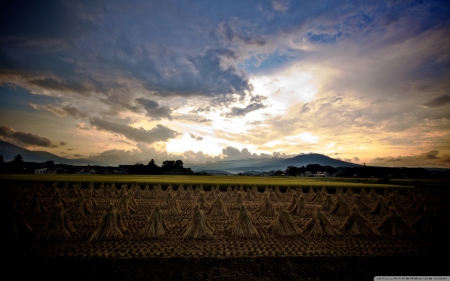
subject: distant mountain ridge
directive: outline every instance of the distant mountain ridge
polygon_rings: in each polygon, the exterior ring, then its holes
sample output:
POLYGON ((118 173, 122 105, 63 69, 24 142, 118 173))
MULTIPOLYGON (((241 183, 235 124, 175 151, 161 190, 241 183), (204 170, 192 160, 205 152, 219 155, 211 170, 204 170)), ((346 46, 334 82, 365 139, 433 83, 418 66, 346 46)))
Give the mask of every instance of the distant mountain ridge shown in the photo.
MULTIPOLYGON (((185 166, 191 168, 194 172, 205 171, 210 171, 215 174, 229 174, 249 171, 256 172, 256 171, 265 172, 276 170, 280 170, 284 171, 288 166, 294 166, 298 167, 305 166, 309 164, 318 164, 322 166, 343 167, 359 167, 360 165, 347 162, 336 159, 320 154, 303 154, 290 158, 255 158, 236 160, 226 160, 203 164, 194 164, 185 163, 185 166)), ((14 159, 17 154, 20 154, 26 162, 38 162, 53 161, 58 164, 59 163, 71 165, 106 165, 89 159, 69 159, 55 155, 51 153, 43 151, 32 151, 0 140, 0 155, 3 155, 4 162, 8 162, 14 159)), ((131 164, 129 163, 118 163, 121 164, 131 164)))
POLYGON ((0 141, 0 155, 3 155, 3 161, 6 162, 12 161, 16 155, 20 154, 25 162, 35 162, 39 163, 47 161, 53 161, 57 164, 80 165, 97 165, 101 164, 96 162, 88 159, 69 159, 55 155, 51 153, 43 151, 32 151, 12 144, 4 141, 0 141))

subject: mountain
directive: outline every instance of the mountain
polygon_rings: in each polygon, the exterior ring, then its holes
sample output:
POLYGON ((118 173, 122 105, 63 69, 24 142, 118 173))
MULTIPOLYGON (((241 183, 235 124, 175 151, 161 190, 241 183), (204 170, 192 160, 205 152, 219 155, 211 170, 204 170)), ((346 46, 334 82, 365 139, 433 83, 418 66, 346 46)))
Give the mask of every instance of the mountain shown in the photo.
POLYGON ((0 141, 0 153, 3 157, 3 161, 6 162, 12 161, 16 155, 20 154, 25 162, 36 162, 38 163, 48 161, 53 161, 57 164, 80 165, 97 165, 101 164, 87 159, 69 159, 58 156, 48 152, 42 151, 31 151, 27 149, 8 143, 9 142, 0 141))
MULTIPOLYGON (((322 166, 345 167, 359 167, 360 165, 355 164, 331 158, 327 156, 319 154, 304 154, 289 158, 267 158, 253 159, 231 160, 227 160, 201 164, 193 164, 185 163, 185 167, 191 168, 195 172, 204 171, 215 174, 227 174, 245 172, 251 171, 251 173, 273 171, 280 170, 284 171, 289 166, 301 167, 310 164, 318 164, 322 166)), ((3 155, 4 162, 12 161, 16 155, 20 154, 26 162, 38 162, 53 161, 57 164, 59 163, 71 165, 105 165, 105 164, 86 159, 69 159, 62 157, 43 151, 31 151, 9 143, 0 140, 0 155, 3 155)))
POLYGON ((194 171, 217 170, 235 173, 251 171, 253 172, 258 171, 262 172, 263 171, 280 170, 284 171, 289 166, 293 166, 297 167, 306 166, 309 164, 318 164, 322 166, 343 167, 360 167, 361 165, 351 163, 331 158, 324 155, 310 153, 312 154, 304 154, 289 158, 271 158, 255 159, 233 160, 220 161, 203 164, 185 164, 188 166, 194 171))

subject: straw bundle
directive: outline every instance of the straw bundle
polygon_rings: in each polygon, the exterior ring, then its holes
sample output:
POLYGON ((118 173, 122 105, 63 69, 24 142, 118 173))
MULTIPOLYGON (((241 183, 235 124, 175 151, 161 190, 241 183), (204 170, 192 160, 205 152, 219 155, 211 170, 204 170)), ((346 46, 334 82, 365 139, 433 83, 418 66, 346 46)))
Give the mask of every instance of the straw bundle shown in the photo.
POLYGON ((71 238, 71 233, 76 232, 70 221, 67 213, 63 208, 61 203, 53 212, 50 217, 50 221, 43 229, 41 233, 38 237, 47 240, 63 240, 71 238))
POLYGON ((307 215, 309 212, 306 207, 306 203, 302 193, 298 198, 297 202, 291 210, 291 214, 296 215, 303 217, 307 216, 307 215))
POLYGON ((211 238, 213 235, 213 228, 206 222, 205 217, 203 212, 198 205, 196 205, 193 210, 192 218, 191 223, 186 231, 182 236, 182 238, 195 238, 193 239, 211 238))
POLYGON ((267 231, 271 233, 272 235, 277 236, 301 236, 302 231, 299 227, 294 224, 291 217, 288 212, 283 209, 281 209, 278 213, 275 218, 267 228, 267 231))
POLYGON ((259 237, 259 233, 253 224, 251 218, 244 205, 241 207, 236 219, 232 225, 231 230, 231 235, 240 238, 257 238, 259 237))
POLYGON ((206 213, 207 215, 218 216, 227 216, 228 214, 227 210, 226 210, 224 205, 220 197, 218 198, 216 198, 209 209, 206 213))
POLYGON ((427 207, 424 207, 424 213, 421 215, 412 223, 411 228, 417 231, 417 232, 431 234, 437 233, 441 232, 444 228, 444 226, 440 220, 429 211, 427 207))
POLYGON ((206 200, 205 195, 204 193, 200 193, 196 201, 198 205, 202 210, 206 210, 209 209, 210 205, 206 200))
POLYGON ((173 198, 168 202, 167 207, 166 215, 178 215, 182 213, 182 212, 181 208, 177 199, 173 198))
POLYGON ((313 219, 312 217, 306 224, 303 229, 303 233, 309 233, 310 235, 317 236, 335 236, 340 234, 331 224, 324 214, 321 212, 319 208, 317 208, 313 215, 313 219))
POLYGON ((123 224, 123 220, 121 215, 115 207, 111 204, 102 216, 96 229, 90 238, 88 242, 94 241, 98 241, 116 239, 123 237, 122 231, 123 232, 127 230, 123 224))
POLYGON ((389 214, 389 208, 382 196, 378 196, 378 200, 375 206, 370 212, 370 213, 383 216, 389 214))
MULTIPOLYGON (((153 211, 150 217, 149 216, 145 225, 141 231, 139 232, 138 237, 146 239, 151 238, 160 238, 165 236, 167 230, 168 231, 169 230, 164 220, 163 214, 162 213, 159 207, 157 205, 153 211)), ((174 200, 176 199, 171 199, 174 200)))
POLYGON ((334 204, 332 200, 332 199, 331 195, 327 194, 325 200, 323 200, 323 202, 321 206, 321 210, 331 210, 333 208, 334 204))
POLYGON ((90 214, 93 212, 92 208, 88 205, 83 195, 80 195, 71 206, 67 209, 68 214, 78 216, 87 216, 85 215, 90 214))
POLYGON ((353 208, 351 213, 340 227, 339 229, 342 233, 346 233, 352 236, 356 236, 375 237, 381 235, 374 229, 373 229, 366 217, 359 213, 357 209, 353 208))
POLYGON ((362 199, 361 195, 357 194, 356 194, 354 198, 353 205, 352 203, 352 208, 356 208, 358 211, 367 212, 371 210, 371 208, 366 204, 362 201, 362 199))
POLYGON ((416 235, 416 231, 409 226, 409 225, 405 223, 401 217, 399 217, 395 209, 391 208, 390 210, 389 208, 389 215, 384 218, 376 228, 378 231, 395 236, 405 236, 412 237, 416 235))
POLYGON ((339 195, 337 200, 329 213, 334 214, 341 216, 348 216, 350 213, 350 209, 348 205, 345 201, 341 195, 339 195))
POLYGON ((239 192, 237 195, 235 200, 233 206, 234 209, 238 209, 238 210, 245 204, 243 200, 243 194, 239 192))
POLYGON ((256 211, 257 214, 264 216, 275 216, 276 212, 275 213, 275 209, 271 201, 268 196, 264 196, 263 201, 259 208, 256 211))

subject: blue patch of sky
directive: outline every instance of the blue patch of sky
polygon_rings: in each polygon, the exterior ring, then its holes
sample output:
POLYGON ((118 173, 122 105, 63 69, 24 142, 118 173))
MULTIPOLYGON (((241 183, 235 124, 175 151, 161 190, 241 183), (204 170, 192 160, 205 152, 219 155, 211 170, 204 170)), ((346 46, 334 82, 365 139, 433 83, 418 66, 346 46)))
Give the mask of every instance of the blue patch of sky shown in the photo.
POLYGON ((0 108, 11 110, 23 110, 25 111, 34 110, 29 104, 31 103, 43 105, 50 104, 54 104, 60 101, 60 98, 40 95, 32 94, 26 89, 8 84, 4 84, 0 86, 0 108))
POLYGON ((276 71, 277 70, 286 67, 294 62, 298 60, 301 55, 294 51, 292 53, 284 54, 277 53, 273 53, 262 59, 262 62, 253 56, 245 61, 241 64, 238 64, 238 67, 243 69, 248 72, 254 74, 259 74, 276 71))

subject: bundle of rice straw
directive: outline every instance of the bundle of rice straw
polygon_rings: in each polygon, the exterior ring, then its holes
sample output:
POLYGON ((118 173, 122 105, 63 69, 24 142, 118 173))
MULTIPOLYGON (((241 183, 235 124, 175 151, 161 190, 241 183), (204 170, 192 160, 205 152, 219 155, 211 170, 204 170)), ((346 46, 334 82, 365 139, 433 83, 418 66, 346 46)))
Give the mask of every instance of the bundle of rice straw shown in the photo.
POLYGON ((214 191, 215 190, 210 190, 212 191, 209 191, 206 197, 207 200, 211 202, 212 202, 216 199, 216 195, 214 191))
POLYGON ((383 197, 386 198, 390 195, 390 193, 388 189, 385 189, 383 193, 383 197))
POLYGON ((200 193, 196 201, 198 205, 202 210, 206 210, 209 209, 210 205, 206 200, 204 193, 200 193))
POLYGON ((110 205, 101 218, 98 225, 96 229, 90 238, 88 242, 94 241, 98 241, 116 239, 123 237, 122 232, 126 231, 121 214, 111 203, 110 205))
POLYGON ((291 190, 290 186, 288 186, 285 193, 287 194, 285 195, 292 195, 292 188, 291 190))
POLYGON ((58 208, 59 205, 63 205, 65 207, 69 206, 68 205, 67 201, 66 201, 63 199, 62 199, 60 194, 59 191, 55 193, 54 193, 51 198, 48 207, 48 209, 58 208))
POLYGON ((356 194, 354 198, 353 204, 352 205, 352 209, 353 207, 355 208, 359 211, 366 212, 370 211, 371 209, 369 206, 362 201, 361 195, 357 194, 356 194))
POLYGON ((166 192, 166 198, 165 196, 164 203, 166 207, 168 203, 168 202, 173 199, 173 197, 172 193, 168 192, 167 194, 166 192))
POLYGON ((287 209, 290 211, 293 209, 296 204, 298 200, 298 197, 295 193, 291 198, 291 200, 289 204, 287 209))
POLYGON ((184 197, 185 193, 184 189, 182 185, 180 185, 180 186, 177 190, 175 194, 175 198, 180 199, 184 197))
POLYGON ((279 198, 283 197, 283 195, 280 190, 278 186, 276 186, 275 189, 275 194, 277 198, 279 198))
MULTIPOLYGON (((151 215, 147 220, 145 225, 142 230, 141 230, 137 236, 140 238, 146 239, 151 238, 159 238, 164 237, 166 233, 169 229, 166 224, 164 220, 163 214, 158 206, 156 206, 151 215)), ((174 200, 176 199, 171 199, 174 200)))
POLYGON ((374 201, 377 200, 378 200, 379 196, 377 192, 372 188, 369 193, 369 198, 374 201))
POLYGON ((306 207, 306 203, 302 193, 298 198, 297 202, 291 210, 291 214, 296 215, 303 217, 307 216, 309 213, 309 212, 306 207))
POLYGON ((313 198, 315 194, 315 193, 314 189, 311 187, 310 187, 308 192, 308 196, 309 198, 313 198))
POLYGON ((166 215, 178 215, 182 213, 182 212, 181 208, 177 199, 173 198, 168 202, 167 207, 166 215))
POLYGON ((150 188, 148 184, 146 184, 142 193, 144 198, 149 198, 151 197, 151 193, 150 188))
POLYGON ((182 199, 185 200, 193 200, 194 198, 192 194, 193 193, 189 188, 185 193, 182 199))
POLYGON ((362 188, 360 192, 360 195, 363 199, 364 196, 368 196, 368 194, 365 188, 362 188))
POLYGON ((36 195, 32 196, 27 208, 26 207, 26 212, 29 213, 35 213, 42 214, 47 211, 47 209, 44 205, 41 200, 41 198, 39 195, 35 194, 36 195))
POLYGON ((255 201, 256 199, 253 195, 251 191, 249 190, 248 189, 246 193, 245 191, 246 195, 244 197, 245 200, 248 201, 255 201))
POLYGON ((270 200, 275 202, 278 201, 278 198, 275 192, 271 189, 268 190, 268 195, 270 200))
POLYGON ((416 235, 416 231, 409 226, 409 225, 405 223, 401 217, 399 217, 395 209, 390 207, 389 211, 389 215, 386 216, 380 223, 376 228, 378 231, 395 236, 404 236, 413 237, 416 235))
POLYGON ((317 192, 311 199, 310 201, 315 202, 323 202, 324 200, 323 193, 321 192, 317 192))
POLYGON ((385 201, 384 202, 383 196, 378 196, 378 200, 375 206, 370 212, 370 213, 383 216, 389 214, 389 208, 385 201))
POLYGON ((219 185, 217 185, 214 191, 217 197, 218 195, 219 197, 220 192, 220 188, 219 185))
POLYGON ((235 198, 237 196, 238 192, 238 190, 236 186, 232 191, 232 198, 235 198))
POLYGON ((335 203, 330 212, 330 214, 335 214, 341 216, 348 216, 350 213, 350 209, 348 205, 345 201, 341 195, 339 195, 336 202, 335 203))
POLYGON ((238 210, 244 205, 243 196, 243 195, 240 191, 237 195, 235 200, 233 206, 234 209, 238 209, 238 210))
POLYGON ((432 214, 426 206, 424 208, 424 213, 421 215, 412 223, 411 228, 417 231, 417 232, 429 234, 439 233, 444 229, 444 225, 443 224, 437 217, 432 214))
POLYGON ((127 193, 120 199, 119 204, 119 209, 121 213, 121 214, 128 215, 129 215, 136 212, 136 210, 131 202, 132 198, 133 197, 129 194, 127 193))
POLYGON ((166 194, 171 193, 173 193, 173 189, 170 183, 168 187, 167 186, 166 194))
POLYGON ((267 194, 263 196, 262 202, 259 206, 255 211, 255 213, 264 216, 275 216, 276 212, 274 207, 272 203, 267 194))
POLYGON ((63 240, 71 238, 71 233, 75 232, 75 230, 69 219, 68 215, 64 209, 61 203, 52 213, 50 218, 50 222, 43 228, 41 234, 37 237, 47 240, 63 240))
POLYGON ((412 213, 417 214, 423 214, 425 213, 425 209, 428 209, 428 212, 432 214, 436 214, 436 212, 432 206, 429 202, 429 201, 424 198, 421 198, 419 202, 415 208, 413 208, 412 213))
POLYGON ((404 210, 404 209, 399 203, 400 199, 394 194, 393 193, 389 195, 387 199, 387 204, 389 207, 393 207, 399 212, 405 211, 404 210))
POLYGON ((203 212, 198 205, 196 205, 193 210, 192 218, 191 223, 186 231, 182 236, 182 238, 191 238, 198 239, 209 238, 213 237, 213 228, 206 222, 205 217, 203 212))
POLYGON ((207 215, 218 216, 227 216, 228 214, 227 210, 226 210, 224 205, 220 197, 217 197, 209 209, 206 213, 207 215))
POLYGON ((241 193, 245 192, 243 185, 242 184, 239 188, 239 192, 241 193))
POLYGON ((246 209, 245 205, 241 206, 240 210, 231 228, 231 235, 240 238, 257 238, 259 237, 259 233, 253 224, 250 216, 246 209))
POLYGON ((226 192, 224 197, 223 198, 224 201, 231 201, 233 197, 232 194, 231 186, 230 188, 229 186, 226 192))
POLYGON ((93 212, 92 208, 88 205, 83 195, 80 195, 71 206, 67 209, 68 214, 78 216, 87 216, 85 215, 90 214, 93 212))
POLYGON ((17 236, 18 235, 24 233, 28 233, 33 231, 32 227, 26 222, 25 217, 25 212, 27 211, 18 211, 15 205, 13 205, 14 218, 13 229, 13 234, 17 236))
POLYGON ((330 194, 327 194, 326 197, 321 206, 321 210, 331 210, 333 208, 334 204, 332 200, 332 198, 330 194))
POLYGON ((353 198, 353 197, 355 194, 352 189, 353 188, 347 188, 346 192, 345 194, 347 198, 353 198))
POLYGON ((333 228, 333 227, 326 217, 320 210, 321 209, 317 208, 313 215, 313 219, 312 217, 305 225, 303 229, 303 233, 309 233, 310 235, 317 236, 335 236, 341 234, 337 230, 333 228))
POLYGON ((364 217, 354 206, 351 213, 340 227, 339 229, 342 233, 346 233, 352 236, 356 236, 375 237, 381 234, 374 229, 370 224, 366 217, 364 217))
POLYGON ((302 238, 302 232, 300 228, 294 224, 291 217, 288 212, 281 208, 281 209, 277 214, 275 218, 267 228, 267 231, 271 233, 272 235, 277 236, 301 236, 302 238))
POLYGON ((132 186, 132 190, 133 190, 132 192, 133 198, 138 199, 142 199, 143 197, 142 191, 139 185, 135 184, 137 185, 132 186))

